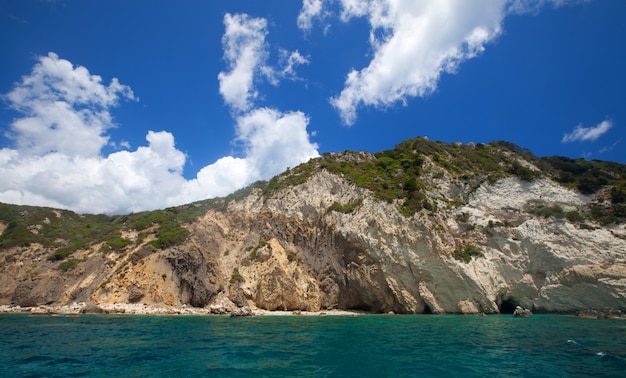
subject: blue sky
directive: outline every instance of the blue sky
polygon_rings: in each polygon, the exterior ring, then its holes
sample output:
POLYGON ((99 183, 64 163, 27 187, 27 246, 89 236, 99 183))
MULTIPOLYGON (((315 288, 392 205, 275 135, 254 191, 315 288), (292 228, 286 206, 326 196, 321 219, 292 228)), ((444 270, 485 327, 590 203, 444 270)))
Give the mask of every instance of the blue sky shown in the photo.
POLYGON ((0 202, 63 207, 82 212, 122 213, 166 207, 227 194, 254 181, 270 177, 322 153, 349 150, 374 152, 391 148, 400 141, 418 136, 446 142, 485 142, 507 140, 529 149, 538 156, 554 155, 626 162, 626 22, 626 2, 619 0, 586 1, 574 0, 325 0, 145 1, 0 0, 0 95, 0 202))

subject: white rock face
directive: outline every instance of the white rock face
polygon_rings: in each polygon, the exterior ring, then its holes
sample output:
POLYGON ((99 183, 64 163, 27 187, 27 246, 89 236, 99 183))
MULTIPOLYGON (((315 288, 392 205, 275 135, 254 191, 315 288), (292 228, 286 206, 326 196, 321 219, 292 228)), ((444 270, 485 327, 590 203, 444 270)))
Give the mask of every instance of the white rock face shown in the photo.
MULTIPOLYGON (((251 214, 267 212, 282 215, 323 238, 324 231, 332 230, 331 245, 322 246, 315 244, 315 236, 307 242, 294 243, 304 256, 303 261, 310 269, 312 278, 322 296, 327 295, 319 283, 320 278, 348 282, 350 287, 337 288, 353 292, 355 306, 378 311, 456 313, 499 312, 503 307, 511 311, 518 305, 538 311, 574 311, 579 309, 605 307, 624 308, 626 304, 626 246, 623 227, 610 230, 605 228, 582 229, 564 219, 544 218, 525 212, 529 204, 557 205, 566 211, 577 209, 591 200, 546 179, 528 182, 513 178, 505 178, 492 184, 484 183, 473 192, 464 206, 432 213, 424 211, 408 218, 400 214, 394 205, 376 200, 366 191, 346 182, 337 176, 321 171, 304 184, 286 189, 263 201, 255 196, 231 205, 231 210, 251 214), (467 264, 452 257, 455 247, 469 244, 476 245, 485 257, 475 257, 467 264), (355 211, 346 214, 328 210, 334 201, 343 204, 362 201, 355 211), (325 264, 338 265, 325 273, 314 261, 316 252, 326 256, 325 264)), ((450 181, 438 183, 440 188, 459 190, 459 186, 450 181)))
MULTIPOLYGON (((266 196, 258 188, 239 200, 230 202, 226 212, 210 211, 187 227, 191 234, 185 243, 163 250, 145 250, 145 244, 135 243, 123 252, 99 253, 97 245, 74 254, 84 260, 76 269, 64 272, 46 258, 50 252, 37 245, 5 253, 19 258, 7 258, 0 268, 0 305, 18 304, 23 307, 51 304, 61 306, 76 302, 94 303, 105 309, 130 303, 137 308, 161 308, 185 312, 191 306, 202 307, 205 312, 224 313, 247 306, 254 310, 317 311, 348 309, 402 313, 494 313, 514 310, 517 305, 535 312, 569 312, 586 309, 626 309, 626 224, 601 227, 588 222, 586 228, 562 218, 534 216, 528 209, 539 206, 558 206, 565 212, 581 209, 594 199, 564 188, 546 178, 528 183, 511 177, 473 187, 426 161, 424 176, 429 188, 425 193, 437 207, 433 210, 423 210, 410 217, 400 214, 396 203, 381 202, 368 191, 324 170, 319 171, 302 184, 285 188, 266 196), (456 254, 468 246, 483 253, 464 261, 456 254)), ((127 230, 129 238, 140 239, 127 230)), ((147 234, 144 243, 155 237, 147 234)))

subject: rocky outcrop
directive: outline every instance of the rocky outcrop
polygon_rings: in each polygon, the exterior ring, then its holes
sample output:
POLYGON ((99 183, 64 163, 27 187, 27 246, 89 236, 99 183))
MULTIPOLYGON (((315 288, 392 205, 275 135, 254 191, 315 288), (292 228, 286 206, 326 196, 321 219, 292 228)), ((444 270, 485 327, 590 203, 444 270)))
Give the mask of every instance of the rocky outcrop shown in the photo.
POLYGON ((182 301, 196 307, 206 307, 211 301, 223 288, 222 281, 216 270, 218 265, 213 261, 204 253, 195 248, 185 249, 174 248, 166 253, 163 257, 172 268, 172 273, 179 279, 180 295, 182 301))
POLYGON ((605 226, 532 212, 535 208, 557 206, 565 212, 580 209, 595 200, 544 178, 528 181, 513 177, 468 184, 425 160, 423 174, 429 185, 423 190, 433 205, 407 217, 399 211, 400 202, 380 201, 370 192, 322 169, 300 184, 285 187, 268 195, 257 189, 228 203, 226 211, 210 210, 186 227, 191 234, 183 244, 161 250, 145 248, 151 237, 134 235, 134 244, 121 251, 101 251, 98 245, 74 255, 81 261, 76 268, 61 271, 56 263, 45 260, 51 250, 40 246, 18 247, 5 252, 0 272, 0 304, 25 306, 54 305, 85 302, 105 307, 120 303, 171 308, 204 307, 207 313, 245 315, 256 309, 291 311, 316 311, 334 309, 352 309, 383 313, 512 313, 517 306, 537 312, 574 312, 587 309, 626 309, 626 228, 623 223, 605 226))
POLYGON ((533 314, 531 310, 522 308, 521 306, 517 306, 514 311, 513 314, 514 317, 518 317, 525 318, 532 316, 533 314))
POLYGON ((81 314, 102 314, 106 312, 103 308, 97 305, 93 304, 86 304, 80 311, 81 314))

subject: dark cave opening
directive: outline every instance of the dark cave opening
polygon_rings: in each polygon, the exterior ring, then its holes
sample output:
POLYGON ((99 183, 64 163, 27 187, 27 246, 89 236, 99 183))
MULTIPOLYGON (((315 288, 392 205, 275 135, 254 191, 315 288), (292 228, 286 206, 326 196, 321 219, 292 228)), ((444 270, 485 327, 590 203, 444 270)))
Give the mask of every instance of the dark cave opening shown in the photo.
POLYGON ((499 307, 499 310, 501 314, 513 314, 518 304, 512 298, 508 298, 508 299, 502 301, 499 307))
POLYGON ((423 310, 423 314, 433 314, 432 309, 427 305, 425 305, 423 310))

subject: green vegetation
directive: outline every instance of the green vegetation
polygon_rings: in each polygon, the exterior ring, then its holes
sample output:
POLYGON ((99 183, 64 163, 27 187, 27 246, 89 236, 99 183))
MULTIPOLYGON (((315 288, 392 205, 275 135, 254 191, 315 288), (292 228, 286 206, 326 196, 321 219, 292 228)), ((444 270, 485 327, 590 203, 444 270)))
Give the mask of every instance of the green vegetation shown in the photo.
POLYGON ((33 243, 37 243, 47 247, 67 247, 66 253, 70 249, 69 256, 74 250, 90 246, 94 241, 100 242, 112 236, 121 227, 114 223, 115 218, 104 215, 79 215, 73 212, 65 210, 56 210, 49 208, 0 204, 0 221, 7 223, 7 227, 0 237, 0 248, 6 248, 16 246, 28 246, 33 243))
POLYGON ((293 251, 288 251, 287 254, 287 260, 290 262, 292 262, 296 261, 297 255, 297 253, 293 251))
MULTIPOLYGON (((424 168, 423 164, 427 157, 436 166, 443 168, 452 176, 463 180, 475 188, 486 181, 493 182, 507 176, 516 176, 525 181, 531 181, 547 176, 570 188, 575 189, 584 194, 590 194, 604 188, 611 188, 604 205, 578 214, 583 217, 588 217, 603 224, 626 221, 626 166, 618 163, 559 157, 537 158, 528 150, 506 141, 495 141, 488 144, 448 144, 421 138, 415 138, 399 143, 394 149, 373 154, 346 151, 342 153, 326 153, 322 156, 285 172, 266 183, 256 182, 253 187, 262 189, 267 196, 282 188, 302 183, 321 168, 340 175, 347 180, 361 187, 371 190, 377 198, 389 202, 397 201, 399 211, 407 217, 421 210, 436 211, 436 203, 427 196, 427 181, 424 174, 442 175, 433 168, 424 168), (525 160, 537 168, 521 163, 525 160)), ((330 211, 349 212, 347 205, 333 204, 330 211)), ((563 216, 578 218, 573 213, 563 216)), ((453 207, 459 204, 451 201, 453 207)))
POLYGON ((458 246, 453 252, 453 257, 456 259, 465 263, 469 263, 473 257, 485 257, 481 250, 477 247, 470 244, 463 246, 458 246))
POLYGON ((171 221, 167 221, 162 223, 156 232, 157 239, 148 243, 159 249, 164 249, 176 245, 180 244, 185 241, 189 234, 189 231, 176 222, 171 221))
POLYGON ((46 248, 57 249, 47 258, 52 261, 64 260, 78 250, 87 248, 102 243, 101 251, 121 251, 133 243, 132 241, 121 237, 121 230, 134 230, 154 233, 156 240, 149 242, 156 248, 166 248, 184 242, 190 232, 182 226, 209 210, 221 207, 224 199, 214 199, 163 210, 118 216, 79 214, 66 210, 59 210, 42 207, 12 205, 0 203, 0 221, 8 225, 0 237, 0 248, 7 248, 19 246, 29 246, 34 243, 40 244, 46 248))
POLYGON ((330 206, 329 210, 337 212, 346 214, 354 212, 362 203, 362 200, 356 200, 358 201, 353 201, 346 204, 342 204, 336 201, 330 206))
POLYGON ((288 169, 279 175, 274 177, 268 182, 258 182, 252 185, 255 187, 263 188, 265 194, 270 194, 284 188, 302 184, 314 173, 314 165, 312 164, 304 163, 292 169, 288 169))
POLYGON ((132 243, 132 241, 128 239, 122 238, 118 231, 118 233, 105 241, 100 250, 104 252, 109 251, 120 251, 132 243))
POLYGON ((551 177, 566 187, 578 190, 582 194, 590 195, 608 187, 608 192, 604 192, 600 197, 601 205, 592 205, 583 216, 593 219, 601 224, 620 223, 626 221, 626 165, 612 162, 594 160, 576 159, 554 156, 537 159, 535 164, 551 177))
POLYGON ((546 218, 553 217, 559 219, 564 218, 566 214, 564 212, 562 208, 558 205, 554 204, 550 205, 546 205, 542 203, 539 203, 529 206, 526 210, 528 213, 546 218))
MULTIPOLYGON (((254 187, 262 188, 265 194, 269 195, 282 188, 303 183, 314 173, 321 169, 325 169, 332 173, 341 175, 349 181, 361 187, 371 190, 376 197, 389 203, 397 201, 399 211, 408 217, 423 209, 430 211, 436 210, 436 205, 426 194, 427 184, 423 177, 424 173, 423 163, 427 157, 436 165, 461 178, 474 180, 476 187, 486 180, 494 181, 508 175, 515 175, 524 180, 531 181, 541 176, 540 172, 527 168, 519 163, 516 154, 521 154, 525 157, 532 156, 529 152, 507 142, 498 142, 474 145, 450 144, 430 141, 425 138, 415 138, 400 143, 394 149, 371 154, 348 151, 341 153, 326 153, 322 156, 289 170, 265 183, 255 183, 254 187)), ((345 213, 354 212, 353 204, 337 204, 332 205, 330 210, 345 213)))
POLYGON ((64 259, 74 253, 77 249, 74 247, 62 247, 58 249, 54 252, 54 253, 49 256, 48 255, 48 260, 51 261, 59 261, 64 259))
POLYGON ((260 239, 258 245, 253 247, 251 246, 246 249, 250 251, 248 258, 251 260, 255 259, 257 251, 262 248, 266 246, 268 246, 271 250, 271 245, 270 247, 266 240, 262 239, 260 239))
POLYGON ((231 274, 230 283, 231 285, 235 285, 237 283, 241 283, 245 282, 245 280, 243 276, 240 273, 237 267, 235 267, 232 272, 231 274))
POLYGON ((61 270, 66 271, 75 268, 77 264, 83 261, 84 260, 80 259, 73 258, 60 263, 59 268, 61 270))

